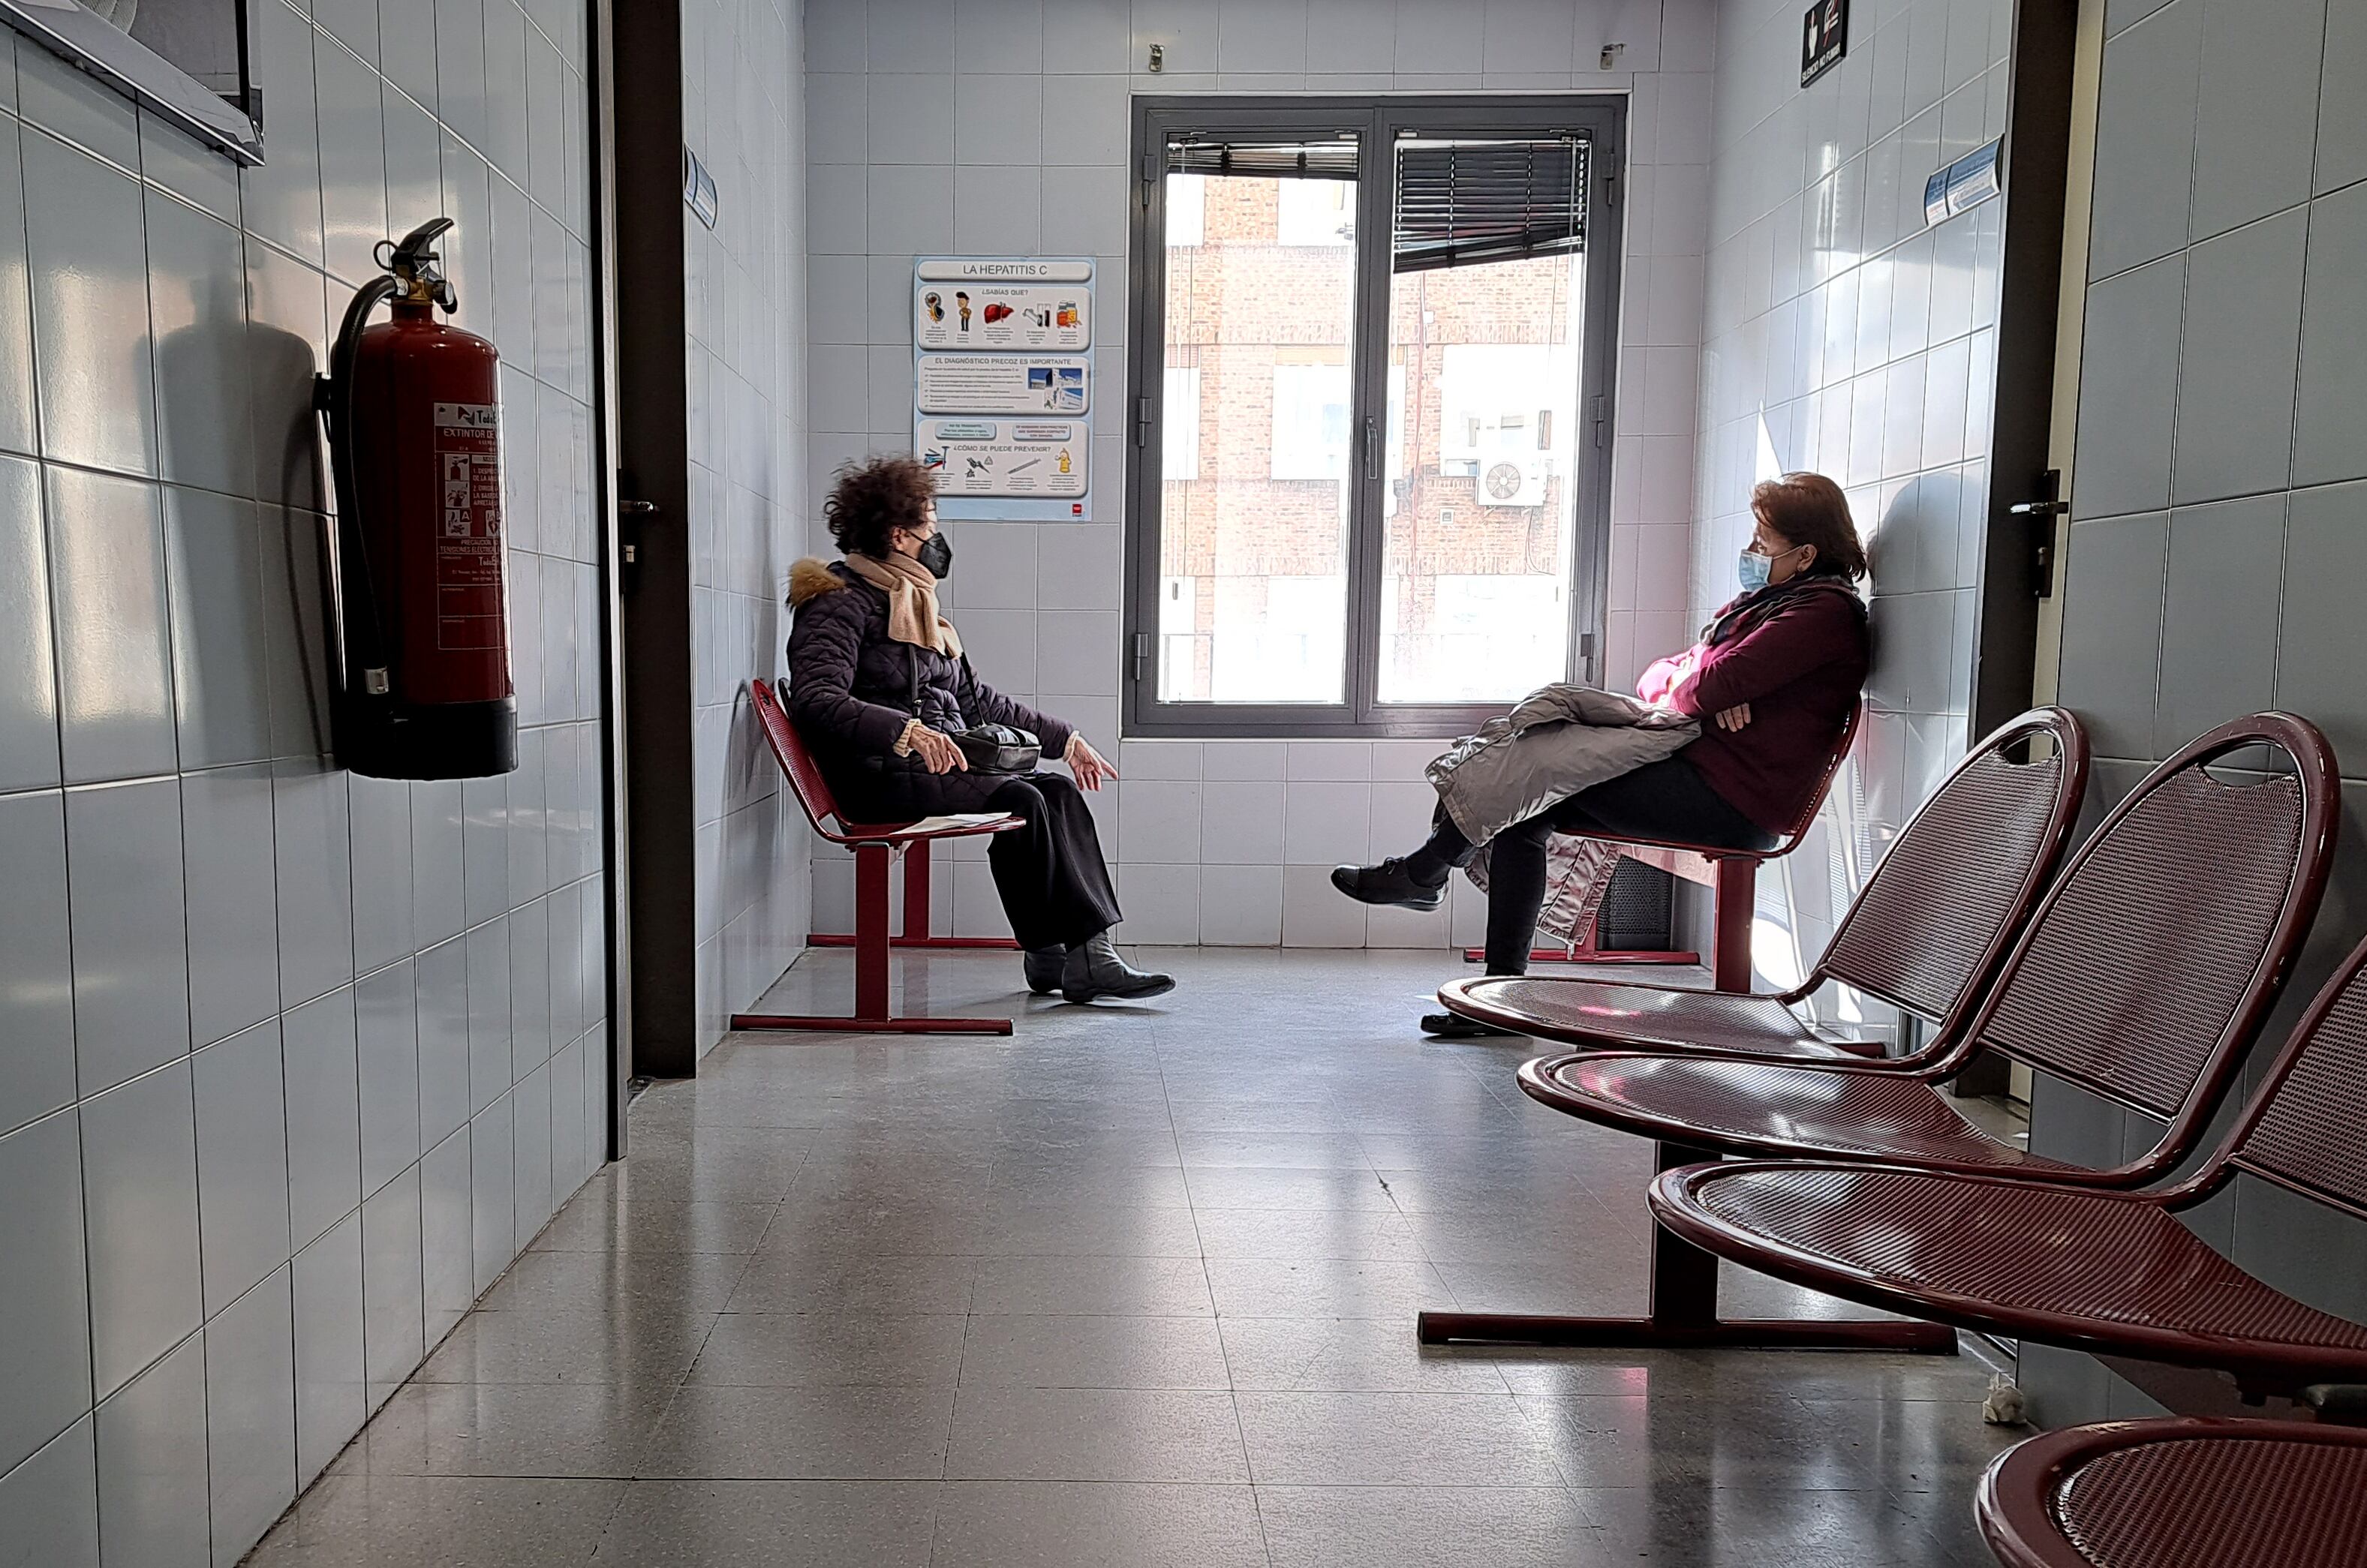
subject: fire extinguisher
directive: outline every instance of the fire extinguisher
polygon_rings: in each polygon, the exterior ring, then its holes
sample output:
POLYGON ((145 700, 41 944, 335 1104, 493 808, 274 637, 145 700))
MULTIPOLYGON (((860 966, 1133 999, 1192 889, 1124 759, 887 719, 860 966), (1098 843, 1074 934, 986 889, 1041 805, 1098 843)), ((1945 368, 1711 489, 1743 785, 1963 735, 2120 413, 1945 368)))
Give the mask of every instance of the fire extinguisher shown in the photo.
POLYGON ((517 767, 516 705, 511 674, 495 348, 487 340, 435 319, 458 306, 432 245, 453 221, 440 217, 379 252, 383 275, 361 286, 349 303, 315 399, 327 432, 338 515, 333 571, 339 675, 334 721, 339 762, 355 773, 388 779, 443 779, 503 775, 517 767), (370 322, 379 303, 391 301, 391 320, 370 322))

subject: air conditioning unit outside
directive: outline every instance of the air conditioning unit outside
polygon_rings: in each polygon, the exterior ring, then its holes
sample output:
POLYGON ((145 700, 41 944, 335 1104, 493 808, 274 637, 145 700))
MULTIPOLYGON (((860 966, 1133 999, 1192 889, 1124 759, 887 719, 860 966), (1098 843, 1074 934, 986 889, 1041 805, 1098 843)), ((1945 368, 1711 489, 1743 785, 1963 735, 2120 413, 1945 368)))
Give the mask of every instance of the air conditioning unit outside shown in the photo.
POLYGON ((1552 468, 1549 459, 1539 457, 1522 458, 1498 455, 1481 461, 1476 483, 1478 503, 1490 507, 1537 507, 1545 505, 1546 484, 1552 468))

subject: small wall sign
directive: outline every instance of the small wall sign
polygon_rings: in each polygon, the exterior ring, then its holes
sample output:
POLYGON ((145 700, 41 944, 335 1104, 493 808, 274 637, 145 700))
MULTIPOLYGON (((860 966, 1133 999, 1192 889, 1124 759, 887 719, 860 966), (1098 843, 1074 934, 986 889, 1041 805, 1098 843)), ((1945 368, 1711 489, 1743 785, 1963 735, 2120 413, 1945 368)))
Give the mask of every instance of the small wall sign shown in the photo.
POLYGON ((2002 138, 1980 148, 1927 177, 1924 202, 1928 228, 1999 195, 2001 189, 2002 138))
POLYGON ((1818 0, 1805 13, 1800 82, 1804 88, 1813 84, 1840 62, 1846 53, 1847 40, 1848 0, 1818 0))

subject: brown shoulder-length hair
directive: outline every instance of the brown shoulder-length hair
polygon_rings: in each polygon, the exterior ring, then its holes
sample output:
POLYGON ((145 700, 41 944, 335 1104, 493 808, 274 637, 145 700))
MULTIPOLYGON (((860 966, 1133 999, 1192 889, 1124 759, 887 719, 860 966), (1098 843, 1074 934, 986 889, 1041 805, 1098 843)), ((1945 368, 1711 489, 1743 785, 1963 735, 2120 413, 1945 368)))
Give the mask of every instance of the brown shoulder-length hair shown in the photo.
POLYGON ((890 455, 847 462, 836 470, 833 490, 823 504, 824 520, 832 536, 844 553, 883 558, 890 554, 889 538, 894 528, 919 528, 935 494, 935 484, 921 463, 910 455, 890 455))
POLYGON ((1865 576, 1869 564, 1842 491, 1831 479, 1814 472, 1793 472, 1756 485, 1751 495, 1751 511, 1761 523, 1795 547, 1813 544, 1818 553, 1808 575, 1837 575, 1853 582, 1865 576))

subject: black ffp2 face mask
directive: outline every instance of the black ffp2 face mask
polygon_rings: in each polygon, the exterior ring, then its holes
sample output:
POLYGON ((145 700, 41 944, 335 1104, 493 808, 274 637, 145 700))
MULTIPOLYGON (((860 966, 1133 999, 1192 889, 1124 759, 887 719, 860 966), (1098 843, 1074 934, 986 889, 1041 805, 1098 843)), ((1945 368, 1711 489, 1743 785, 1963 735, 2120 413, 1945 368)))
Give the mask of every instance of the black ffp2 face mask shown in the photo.
POLYGON ((942 532, 934 535, 923 543, 916 555, 917 561, 936 579, 945 580, 952 570, 954 553, 950 541, 942 532))

